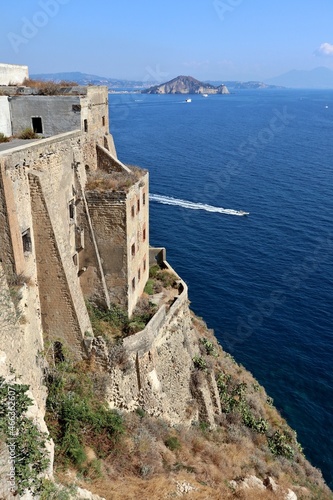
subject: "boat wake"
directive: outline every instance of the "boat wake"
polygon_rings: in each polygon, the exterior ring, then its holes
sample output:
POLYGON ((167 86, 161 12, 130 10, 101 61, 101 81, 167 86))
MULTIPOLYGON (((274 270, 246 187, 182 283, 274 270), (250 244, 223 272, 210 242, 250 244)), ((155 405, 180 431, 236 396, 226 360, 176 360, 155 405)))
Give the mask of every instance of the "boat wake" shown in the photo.
POLYGON ((200 203, 196 203, 189 201, 166 196, 159 195, 155 194, 150 194, 149 197, 150 201, 168 205, 172 205, 177 206, 188 209, 199 210, 203 210, 208 212, 212 212, 230 215, 238 216, 242 216, 249 215, 249 212, 240 211, 231 209, 226 209, 219 207, 212 206, 205 204, 200 203))

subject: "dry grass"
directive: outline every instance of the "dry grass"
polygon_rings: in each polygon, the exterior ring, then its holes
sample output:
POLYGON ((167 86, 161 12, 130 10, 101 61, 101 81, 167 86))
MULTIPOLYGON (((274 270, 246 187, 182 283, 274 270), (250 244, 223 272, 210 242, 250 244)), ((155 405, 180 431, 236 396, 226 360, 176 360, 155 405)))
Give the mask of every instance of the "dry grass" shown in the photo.
MULTIPOLYGON (((218 427, 213 431, 201 426, 183 427, 171 427, 163 420, 147 416, 144 411, 123 414, 126 432, 109 455, 102 458, 102 477, 89 477, 79 480, 80 485, 109 500, 136 500, 138 496, 143 500, 159 500, 177 497, 178 486, 184 482, 195 488, 184 498, 218 500, 235 498, 247 500, 254 500, 283 498, 288 488, 296 492, 299 499, 313 499, 328 500, 333 498, 332 494, 325 485, 319 472, 308 463, 302 454, 298 452, 292 460, 273 455, 268 447, 266 436, 246 427, 237 414, 231 413, 220 417, 218 427), (269 490, 249 489, 233 489, 230 485, 231 480, 239 481, 253 475, 263 480, 269 476, 279 485, 280 490, 276 495, 269 490)), ((219 357, 211 356, 213 368, 218 372, 222 370, 234 377, 235 381, 247 383, 249 402, 253 410, 267 419, 271 428, 276 426, 288 430, 287 425, 275 409, 266 402, 267 396, 263 388, 259 387, 252 375, 239 365, 219 347, 213 334, 200 319, 193 316, 192 325, 196 330, 198 339, 204 337, 213 343, 219 357)), ((200 377, 206 377, 205 372, 200 372, 197 382, 200 385, 200 377)), ((62 482, 67 479, 62 475, 62 482)))
POLYGON ((51 81, 36 80, 30 79, 25 79, 22 86, 38 89, 38 95, 56 95, 61 93, 61 89, 75 86, 79 85, 75 82, 63 81, 59 82, 51 81))
POLYGON ((101 170, 97 170, 89 174, 88 180, 86 186, 86 190, 95 190, 101 192, 109 191, 116 192, 128 192, 129 188, 141 179, 141 177, 147 172, 137 167, 131 167, 131 174, 125 171, 108 173, 101 170))

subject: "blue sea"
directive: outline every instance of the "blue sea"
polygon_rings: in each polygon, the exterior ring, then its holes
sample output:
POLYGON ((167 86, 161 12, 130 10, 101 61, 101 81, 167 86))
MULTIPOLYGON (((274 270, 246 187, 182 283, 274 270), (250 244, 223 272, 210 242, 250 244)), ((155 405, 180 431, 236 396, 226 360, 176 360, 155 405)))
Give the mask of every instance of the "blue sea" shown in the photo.
POLYGON ((333 487, 333 222, 333 91, 293 90, 258 90, 206 97, 194 95, 190 104, 180 95, 110 95, 111 131, 114 135, 118 156, 123 162, 147 168, 150 173, 150 192, 154 195, 150 205, 150 243, 167 248, 167 259, 188 284, 191 308, 213 328, 220 343, 263 384, 277 407, 297 433, 306 455, 313 465, 321 469, 328 484, 333 487), (238 211, 250 212, 241 216, 238 211))

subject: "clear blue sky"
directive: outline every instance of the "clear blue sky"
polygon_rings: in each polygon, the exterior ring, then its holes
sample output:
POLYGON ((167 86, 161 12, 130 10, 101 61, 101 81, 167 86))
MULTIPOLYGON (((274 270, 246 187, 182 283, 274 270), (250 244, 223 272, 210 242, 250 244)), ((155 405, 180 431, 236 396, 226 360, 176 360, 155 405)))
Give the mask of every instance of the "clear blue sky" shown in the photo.
POLYGON ((16 0, 4 2, 1 7, 0 30, 2 37, 0 47, 0 62, 29 65, 30 73, 45 73, 65 71, 80 71, 109 77, 144 80, 153 79, 165 81, 181 74, 188 74, 200 79, 225 80, 263 80, 293 69, 311 69, 321 65, 333 69, 333 0, 177 0, 160 1, 156 0, 16 0))

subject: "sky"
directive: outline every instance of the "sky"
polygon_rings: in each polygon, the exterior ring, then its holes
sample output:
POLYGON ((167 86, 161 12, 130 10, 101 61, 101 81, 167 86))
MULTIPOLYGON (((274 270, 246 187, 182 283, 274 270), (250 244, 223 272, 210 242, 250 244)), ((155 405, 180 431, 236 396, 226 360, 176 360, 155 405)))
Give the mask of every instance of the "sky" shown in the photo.
POLYGON ((323 65, 333 70, 333 0, 211 0, 93 0, 16 0, 11 2, 2 2, 0 23, 1 42, 0 47, 0 62, 29 65, 30 74, 78 71, 113 78, 163 82, 180 75, 190 75, 201 80, 259 80, 264 81, 293 69, 311 69, 323 65))

